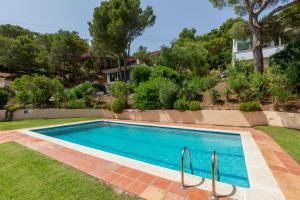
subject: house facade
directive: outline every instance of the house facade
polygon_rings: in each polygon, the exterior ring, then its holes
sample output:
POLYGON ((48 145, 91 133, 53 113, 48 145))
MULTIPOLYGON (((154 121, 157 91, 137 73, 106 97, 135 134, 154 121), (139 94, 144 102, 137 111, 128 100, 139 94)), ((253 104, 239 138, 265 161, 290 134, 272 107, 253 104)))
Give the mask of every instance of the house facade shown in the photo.
MULTIPOLYGON (((254 59, 252 49, 251 43, 250 39, 242 40, 235 40, 234 38, 233 42, 232 57, 232 61, 234 65, 235 61, 252 60, 254 59)), ((285 46, 282 41, 281 38, 279 38, 275 41, 271 41, 267 43, 264 43, 263 51, 264 61, 265 64, 268 65, 269 57, 283 50, 285 46)))

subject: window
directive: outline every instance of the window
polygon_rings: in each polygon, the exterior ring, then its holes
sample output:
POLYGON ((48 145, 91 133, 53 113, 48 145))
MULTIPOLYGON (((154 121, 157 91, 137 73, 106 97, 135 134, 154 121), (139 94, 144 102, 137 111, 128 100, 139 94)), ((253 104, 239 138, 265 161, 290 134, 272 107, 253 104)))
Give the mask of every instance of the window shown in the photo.
POLYGON ((250 41, 237 41, 237 51, 241 51, 250 50, 251 48, 251 46, 250 41))

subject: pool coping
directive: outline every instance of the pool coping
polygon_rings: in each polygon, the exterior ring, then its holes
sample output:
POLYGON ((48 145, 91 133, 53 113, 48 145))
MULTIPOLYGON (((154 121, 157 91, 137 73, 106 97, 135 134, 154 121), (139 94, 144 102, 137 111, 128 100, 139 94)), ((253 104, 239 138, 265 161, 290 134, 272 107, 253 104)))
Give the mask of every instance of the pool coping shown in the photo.
MULTIPOLYGON (((263 199, 276 199, 280 200, 285 198, 267 163, 255 142, 250 132, 244 131, 227 130, 189 127, 182 125, 167 125, 135 122, 131 122, 116 120, 89 120, 89 121, 70 123, 22 129, 17 130, 20 132, 30 136, 48 141, 71 149, 77 151, 103 159, 128 167, 135 169, 157 176, 173 181, 180 182, 181 177, 180 172, 155 165, 136 160, 110 153, 76 144, 37 133, 32 131, 39 129, 57 127, 69 125, 89 123, 91 122, 106 121, 128 124, 161 127, 182 129, 191 130, 212 131, 214 132, 239 134, 241 137, 246 163, 250 188, 243 188, 237 186, 235 194, 229 197, 236 199, 263 199)), ((229 184, 217 182, 217 192, 220 194, 226 195, 232 192, 233 188, 229 184)), ((199 183, 202 178, 188 174, 185 174, 186 183, 192 185, 199 183)), ((203 184, 196 187, 202 190, 211 191, 211 179, 205 179, 203 184)))

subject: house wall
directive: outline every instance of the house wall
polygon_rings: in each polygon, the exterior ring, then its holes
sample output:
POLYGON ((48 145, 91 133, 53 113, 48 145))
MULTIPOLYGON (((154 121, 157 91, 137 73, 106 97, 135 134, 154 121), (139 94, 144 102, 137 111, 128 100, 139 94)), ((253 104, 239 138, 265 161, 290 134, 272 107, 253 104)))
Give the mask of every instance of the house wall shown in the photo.
MULTIPOLYGON (((24 110, 19 110, 14 113, 14 120, 46 118, 59 118, 82 117, 97 116, 101 117, 125 120, 132 120, 152 122, 181 123, 204 125, 215 125, 248 127, 260 125, 267 125, 291 128, 300 129, 300 113, 291 113, 267 111, 257 112, 243 112, 235 110, 212 110, 190 111, 184 111, 184 112, 173 110, 153 110, 141 111, 133 109, 126 110, 122 113, 118 114, 112 113, 111 111, 100 109, 73 109, 75 110, 67 109, 35 109, 24 112, 24 110)), ((5 112, 0 110, 0 118, 3 118, 5 112)))

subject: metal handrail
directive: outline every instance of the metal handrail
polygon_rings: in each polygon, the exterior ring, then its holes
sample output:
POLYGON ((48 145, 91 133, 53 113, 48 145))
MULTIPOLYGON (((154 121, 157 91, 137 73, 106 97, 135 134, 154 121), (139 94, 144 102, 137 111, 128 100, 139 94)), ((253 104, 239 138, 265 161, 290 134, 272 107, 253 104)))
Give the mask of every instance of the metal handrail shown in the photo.
POLYGON ((211 165, 212 163, 212 194, 213 198, 217 199, 217 195, 215 185, 215 171, 217 171, 217 178, 218 182, 220 180, 220 176, 218 164, 218 160, 216 151, 213 151, 211 165))
POLYGON ((184 180, 184 156, 186 152, 188 154, 188 158, 191 171, 191 174, 193 174, 193 169, 191 159, 190 153, 187 147, 185 146, 182 151, 181 158, 181 187, 183 188, 185 187, 184 180))

